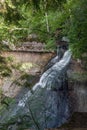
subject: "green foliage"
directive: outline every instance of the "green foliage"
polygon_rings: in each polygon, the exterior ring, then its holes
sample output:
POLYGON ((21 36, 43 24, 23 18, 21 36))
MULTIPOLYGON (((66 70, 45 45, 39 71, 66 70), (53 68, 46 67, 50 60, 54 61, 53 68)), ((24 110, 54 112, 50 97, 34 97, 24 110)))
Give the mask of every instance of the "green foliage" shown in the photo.
POLYGON ((67 34, 70 40, 70 44, 72 51, 74 55, 74 56, 78 58, 78 57, 81 58, 83 57, 83 54, 87 52, 87 28, 86 30, 87 26, 87 5, 86 7, 87 3, 87 0, 76 0, 78 1, 72 0, 68 0, 68 3, 66 5, 66 9, 65 9, 67 14, 66 15, 68 14, 68 17, 67 17, 65 25, 67 34))
POLYGON ((55 39, 53 38, 49 38, 51 39, 47 39, 46 43, 47 41, 46 49, 49 50, 56 50, 56 48, 55 39))
POLYGON ((40 41, 45 42, 47 43, 50 39, 52 31, 54 31, 53 26, 54 25, 58 26, 57 25, 55 19, 56 18, 57 18, 55 14, 54 16, 55 11, 53 14, 54 8, 55 6, 56 8, 56 15, 58 10, 58 7, 61 7, 63 1, 66 2, 64 1, 66 0, 62 0, 62 1, 58 0, 52 1, 50 0, 46 1, 38 0, 37 2, 33 0, 31 1, 25 1, 23 0, 20 2, 16 0, 14 2, 10 0, 6 0, 5 4, 4 2, 5 10, 7 10, 3 13, 0 14, 2 14, 1 16, 2 20, 2 24, 0 28, 1 30, 0 29, 1 34, 0 38, 1 38, 0 40, 7 40, 8 42, 15 43, 19 43, 17 42, 24 39, 29 36, 28 35, 32 33, 36 33, 38 36, 40 41), (48 17, 47 15, 49 24, 48 22, 49 29, 50 27, 50 31, 48 34, 47 30, 47 26, 45 13, 47 13, 48 17), (38 9, 40 10, 37 10, 38 9), (5 17, 2 17, 3 16, 5 17))
POLYGON ((3 77, 10 76, 11 72, 12 72, 11 69, 11 64, 9 63, 11 63, 7 57, 7 59, 1 56, 0 57, 0 78, 3 77))
POLYGON ((3 91, 0 87, 0 114, 1 112, 5 107, 7 109, 10 103, 14 102, 14 99, 6 96, 3 94, 3 91))
POLYGON ((29 40, 28 37, 30 34, 36 34, 38 38, 38 41, 44 42, 47 46, 46 49, 55 49, 55 31, 58 27, 62 27, 63 29, 63 35, 68 37, 70 40, 70 47, 75 57, 79 57, 82 58, 83 54, 87 52, 87 43, 86 45, 87 39, 86 35, 87 33, 87 28, 86 30, 87 24, 87 14, 86 16, 87 9, 86 4, 87 6, 87 0, 82 0, 84 1, 78 0, 53 0, 55 1, 49 0, 36 0, 28 0, 30 1, 24 0, 21 1, 17 0, 6 0, 5 3, 2 4, 4 9, 4 11, 1 11, 0 14, 0 40, 3 41, 7 41, 12 44, 12 43, 17 44, 21 41, 23 41, 27 39, 29 40))

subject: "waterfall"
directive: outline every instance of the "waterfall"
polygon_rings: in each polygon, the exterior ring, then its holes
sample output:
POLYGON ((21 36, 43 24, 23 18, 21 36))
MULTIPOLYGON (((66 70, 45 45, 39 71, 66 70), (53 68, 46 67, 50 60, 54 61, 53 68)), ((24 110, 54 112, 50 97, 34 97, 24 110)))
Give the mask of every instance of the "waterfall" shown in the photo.
POLYGON ((68 68, 68 66, 70 62, 71 57, 71 53, 69 49, 68 51, 66 51, 62 59, 56 63, 46 71, 43 73, 38 83, 33 86, 32 90, 27 92, 24 96, 18 103, 11 106, 8 111, 4 112, 1 117, 0 121, 0 125, 1 129, 4 128, 5 124, 8 126, 6 129, 7 130, 11 129, 9 130, 18 130, 19 126, 23 124, 25 124, 21 127, 28 128, 26 127, 36 130, 44 130, 44 128, 55 128, 60 126, 65 123, 69 119, 70 115, 69 98, 68 100, 67 79, 66 72, 68 68), (9 126, 9 122, 11 122, 10 124, 9 126))

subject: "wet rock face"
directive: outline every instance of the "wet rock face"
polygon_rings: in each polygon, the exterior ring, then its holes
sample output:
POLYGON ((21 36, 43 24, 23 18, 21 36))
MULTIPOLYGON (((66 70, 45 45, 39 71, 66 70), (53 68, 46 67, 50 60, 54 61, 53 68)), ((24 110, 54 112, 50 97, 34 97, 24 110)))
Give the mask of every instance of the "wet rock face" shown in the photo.
POLYGON ((87 112, 87 80, 86 82, 76 81, 69 81, 70 95, 70 96, 72 99, 72 105, 75 112, 87 112))
POLYGON ((70 110, 68 94, 67 86, 66 73, 71 57, 71 55, 70 51, 67 51, 64 55, 62 59, 58 62, 56 63, 50 68, 45 72, 44 72, 39 81, 32 89, 32 90, 27 92, 24 96, 19 102, 15 104, 10 107, 9 111, 5 112, 4 113, 1 117, 0 122, 3 126, 1 129, 3 129, 5 125, 5 124, 9 127, 10 124, 12 124, 12 126, 15 126, 15 129, 11 128, 11 130, 19 130, 20 125, 22 129, 21 130, 24 128, 29 128, 37 130, 43 130, 46 128, 55 128, 62 125, 63 123, 67 122, 67 121, 70 116, 70 110), (12 123, 9 123, 10 122, 12 123))
POLYGON ((72 97, 72 105, 75 112, 87 112, 87 71, 83 68, 80 60, 78 60, 72 59, 70 65, 70 66, 67 72, 68 78, 68 84, 70 92, 69 92, 70 94, 71 99, 72 97))
MULTIPOLYGON (((82 83, 80 84, 78 83, 74 85, 74 92, 76 96, 76 101, 77 103, 76 108, 76 112, 87 112, 87 85, 83 83, 82 85, 82 83)), ((87 83, 87 82, 86 81, 86 83, 87 83)))

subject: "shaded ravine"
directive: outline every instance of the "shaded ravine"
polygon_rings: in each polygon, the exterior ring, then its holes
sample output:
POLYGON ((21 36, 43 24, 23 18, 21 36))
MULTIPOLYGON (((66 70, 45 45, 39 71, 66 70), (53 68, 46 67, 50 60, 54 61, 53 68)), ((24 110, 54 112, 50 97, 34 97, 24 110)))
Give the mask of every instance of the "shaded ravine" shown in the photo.
POLYGON ((68 66, 70 62, 71 57, 71 53, 68 49, 68 51, 66 51, 63 57, 60 61, 56 63, 50 68, 45 72, 44 72, 39 81, 32 89, 32 90, 27 92, 24 96, 17 104, 13 104, 9 109, 9 110, 3 113, 0 119, 0 130, 20 130, 20 129, 22 130, 26 128, 31 128, 37 130, 44 130, 44 128, 55 128, 60 126, 68 120, 71 114, 70 113, 70 108, 69 104, 68 92, 67 77, 66 72, 68 68, 68 66))

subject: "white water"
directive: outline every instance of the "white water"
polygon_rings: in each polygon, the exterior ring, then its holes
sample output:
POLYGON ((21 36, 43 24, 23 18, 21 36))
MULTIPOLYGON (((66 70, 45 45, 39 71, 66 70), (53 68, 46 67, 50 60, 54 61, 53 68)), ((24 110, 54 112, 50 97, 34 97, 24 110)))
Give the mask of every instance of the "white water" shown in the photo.
MULTIPOLYGON (((43 88, 46 87, 47 79, 48 81, 48 76, 51 76, 51 72, 54 71, 58 71, 59 72, 60 71, 69 64, 71 57, 71 51, 69 50, 67 51, 66 51, 62 59, 58 62, 45 72, 43 74, 40 79, 40 80, 36 85, 35 83, 35 87, 34 85, 32 89, 33 91, 33 92, 39 87, 43 88)), ((23 99, 19 101, 18 106, 23 107, 24 107, 26 102, 31 95, 32 93, 29 91, 24 97, 23 99)))

